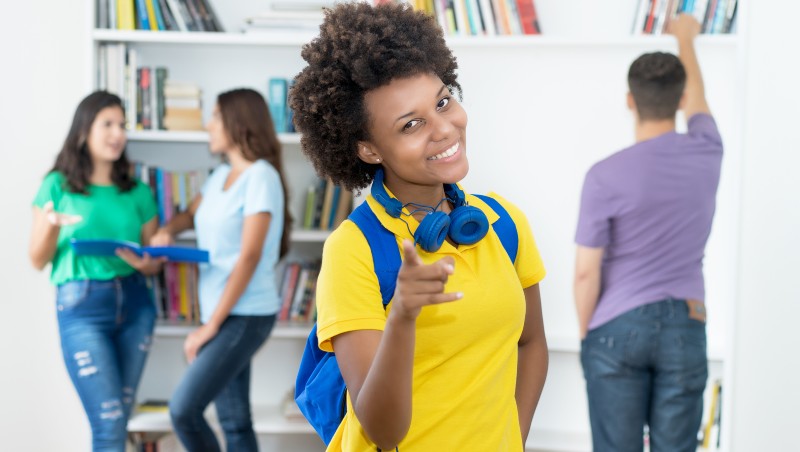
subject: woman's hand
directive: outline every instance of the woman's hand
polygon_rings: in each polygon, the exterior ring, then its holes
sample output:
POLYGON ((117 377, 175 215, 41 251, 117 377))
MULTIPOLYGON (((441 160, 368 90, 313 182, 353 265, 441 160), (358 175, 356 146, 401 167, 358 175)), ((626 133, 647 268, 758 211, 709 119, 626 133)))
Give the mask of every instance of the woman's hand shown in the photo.
POLYGON ((132 251, 126 248, 120 248, 116 250, 116 255, 136 270, 145 275, 152 275, 156 274, 161 270, 163 263, 167 261, 167 257, 152 258, 148 253, 144 253, 142 258, 132 251))
POLYGON ((397 283, 393 299, 393 307, 390 314, 398 315, 407 320, 415 320, 424 306, 451 302, 462 298, 463 294, 459 292, 445 294, 444 289, 449 276, 454 273, 454 259, 448 256, 428 265, 424 264, 416 251, 415 245, 409 240, 403 240, 404 259, 398 273, 397 283))
POLYGON ((169 246, 174 244, 174 238, 172 234, 162 227, 158 229, 154 235, 150 238, 149 243, 150 246, 169 246))
POLYGON ((42 206, 43 214, 49 224, 56 226, 67 226, 77 224, 83 220, 82 216, 69 214, 59 213, 54 210, 54 205, 53 201, 49 201, 42 206))
POLYGON ((217 334, 218 328, 209 324, 204 324, 188 335, 184 343, 184 353, 188 363, 192 363, 196 357, 200 349, 217 334))

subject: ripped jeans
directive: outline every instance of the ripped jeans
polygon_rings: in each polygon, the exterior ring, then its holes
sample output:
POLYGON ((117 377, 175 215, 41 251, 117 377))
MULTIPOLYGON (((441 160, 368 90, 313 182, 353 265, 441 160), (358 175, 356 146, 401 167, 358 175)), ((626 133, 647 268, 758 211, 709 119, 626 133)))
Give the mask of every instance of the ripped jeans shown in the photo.
POLYGON ((72 281, 59 285, 57 289, 57 313, 63 357, 70 377, 77 391, 91 425, 93 452, 124 452, 127 434, 127 423, 135 398, 135 394, 145 363, 151 343, 156 314, 155 306, 145 279, 141 274, 135 273, 129 276, 107 280, 88 280, 72 281))

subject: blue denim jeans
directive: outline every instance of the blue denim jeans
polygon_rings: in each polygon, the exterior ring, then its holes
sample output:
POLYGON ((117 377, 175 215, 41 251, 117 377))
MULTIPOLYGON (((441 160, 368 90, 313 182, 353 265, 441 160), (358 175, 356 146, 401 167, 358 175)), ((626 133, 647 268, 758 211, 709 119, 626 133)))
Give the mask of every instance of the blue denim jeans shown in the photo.
POLYGON ((697 447, 697 435, 701 420, 703 407, 703 393, 708 375, 707 364, 705 323, 690 318, 686 300, 668 299, 636 308, 589 332, 582 343, 581 360, 586 381, 594 452, 641 452, 643 448, 643 430, 645 425, 649 426, 651 452, 695 452, 697 447))
POLYGON ((63 357, 72 382, 77 391, 91 425, 93 452, 105 451, 124 452, 127 434, 127 423, 151 342, 156 314, 156 310, 144 277, 139 272, 129 276, 110 280, 84 280, 67 282, 57 287, 57 313, 63 357))
POLYGON ((275 321, 275 315, 265 316, 229 316, 222 325, 215 337, 202 347, 182 378, 169 403, 169 408, 174 430, 184 447, 191 452, 221 451, 220 447, 214 434, 203 415, 205 409, 213 400, 223 430, 228 451, 249 452, 258 450, 257 441, 252 425, 250 399, 251 359, 270 334, 275 321))

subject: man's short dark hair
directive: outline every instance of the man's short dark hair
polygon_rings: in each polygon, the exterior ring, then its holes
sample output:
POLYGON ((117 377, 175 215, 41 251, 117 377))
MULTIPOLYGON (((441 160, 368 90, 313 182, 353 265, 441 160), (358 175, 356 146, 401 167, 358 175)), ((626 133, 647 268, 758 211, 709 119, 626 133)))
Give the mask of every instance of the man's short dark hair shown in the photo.
POLYGON ((628 74, 628 80, 629 88, 634 100, 640 120, 651 120, 674 119, 686 84, 686 74, 685 69, 678 57, 672 54, 663 52, 654 52, 641 55, 631 64, 628 74))

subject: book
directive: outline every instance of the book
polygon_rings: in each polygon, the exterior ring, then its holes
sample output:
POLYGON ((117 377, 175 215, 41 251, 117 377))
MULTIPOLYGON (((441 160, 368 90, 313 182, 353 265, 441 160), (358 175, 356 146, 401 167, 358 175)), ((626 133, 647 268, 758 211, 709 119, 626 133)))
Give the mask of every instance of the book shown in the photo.
POLYGON ((168 412, 168 400, 160 399, 148 399, 137 405, 136 409, 140 412, 168 412))
POLYGON ((270 78, 268 82, 268 96, 267 101, 275 129, 276 133, 283 133, 287 131, 286 118, 287 120, 287 105, 288 83, 286 79, 282 78, 270 78))
POLYGON ((77 255, 109 256, 110 257, 116 256, 116 250, 121 248, 128 249, 140 256, 146 253, 153 257, 166 257, 169 261, 178 262, 193 262, 200 263, 209 262, 209 251, 195 248, 176 246, 157 247, 149 246, 142 246, 134 242, 110 239, 71 239, 70 244, 77 255))

